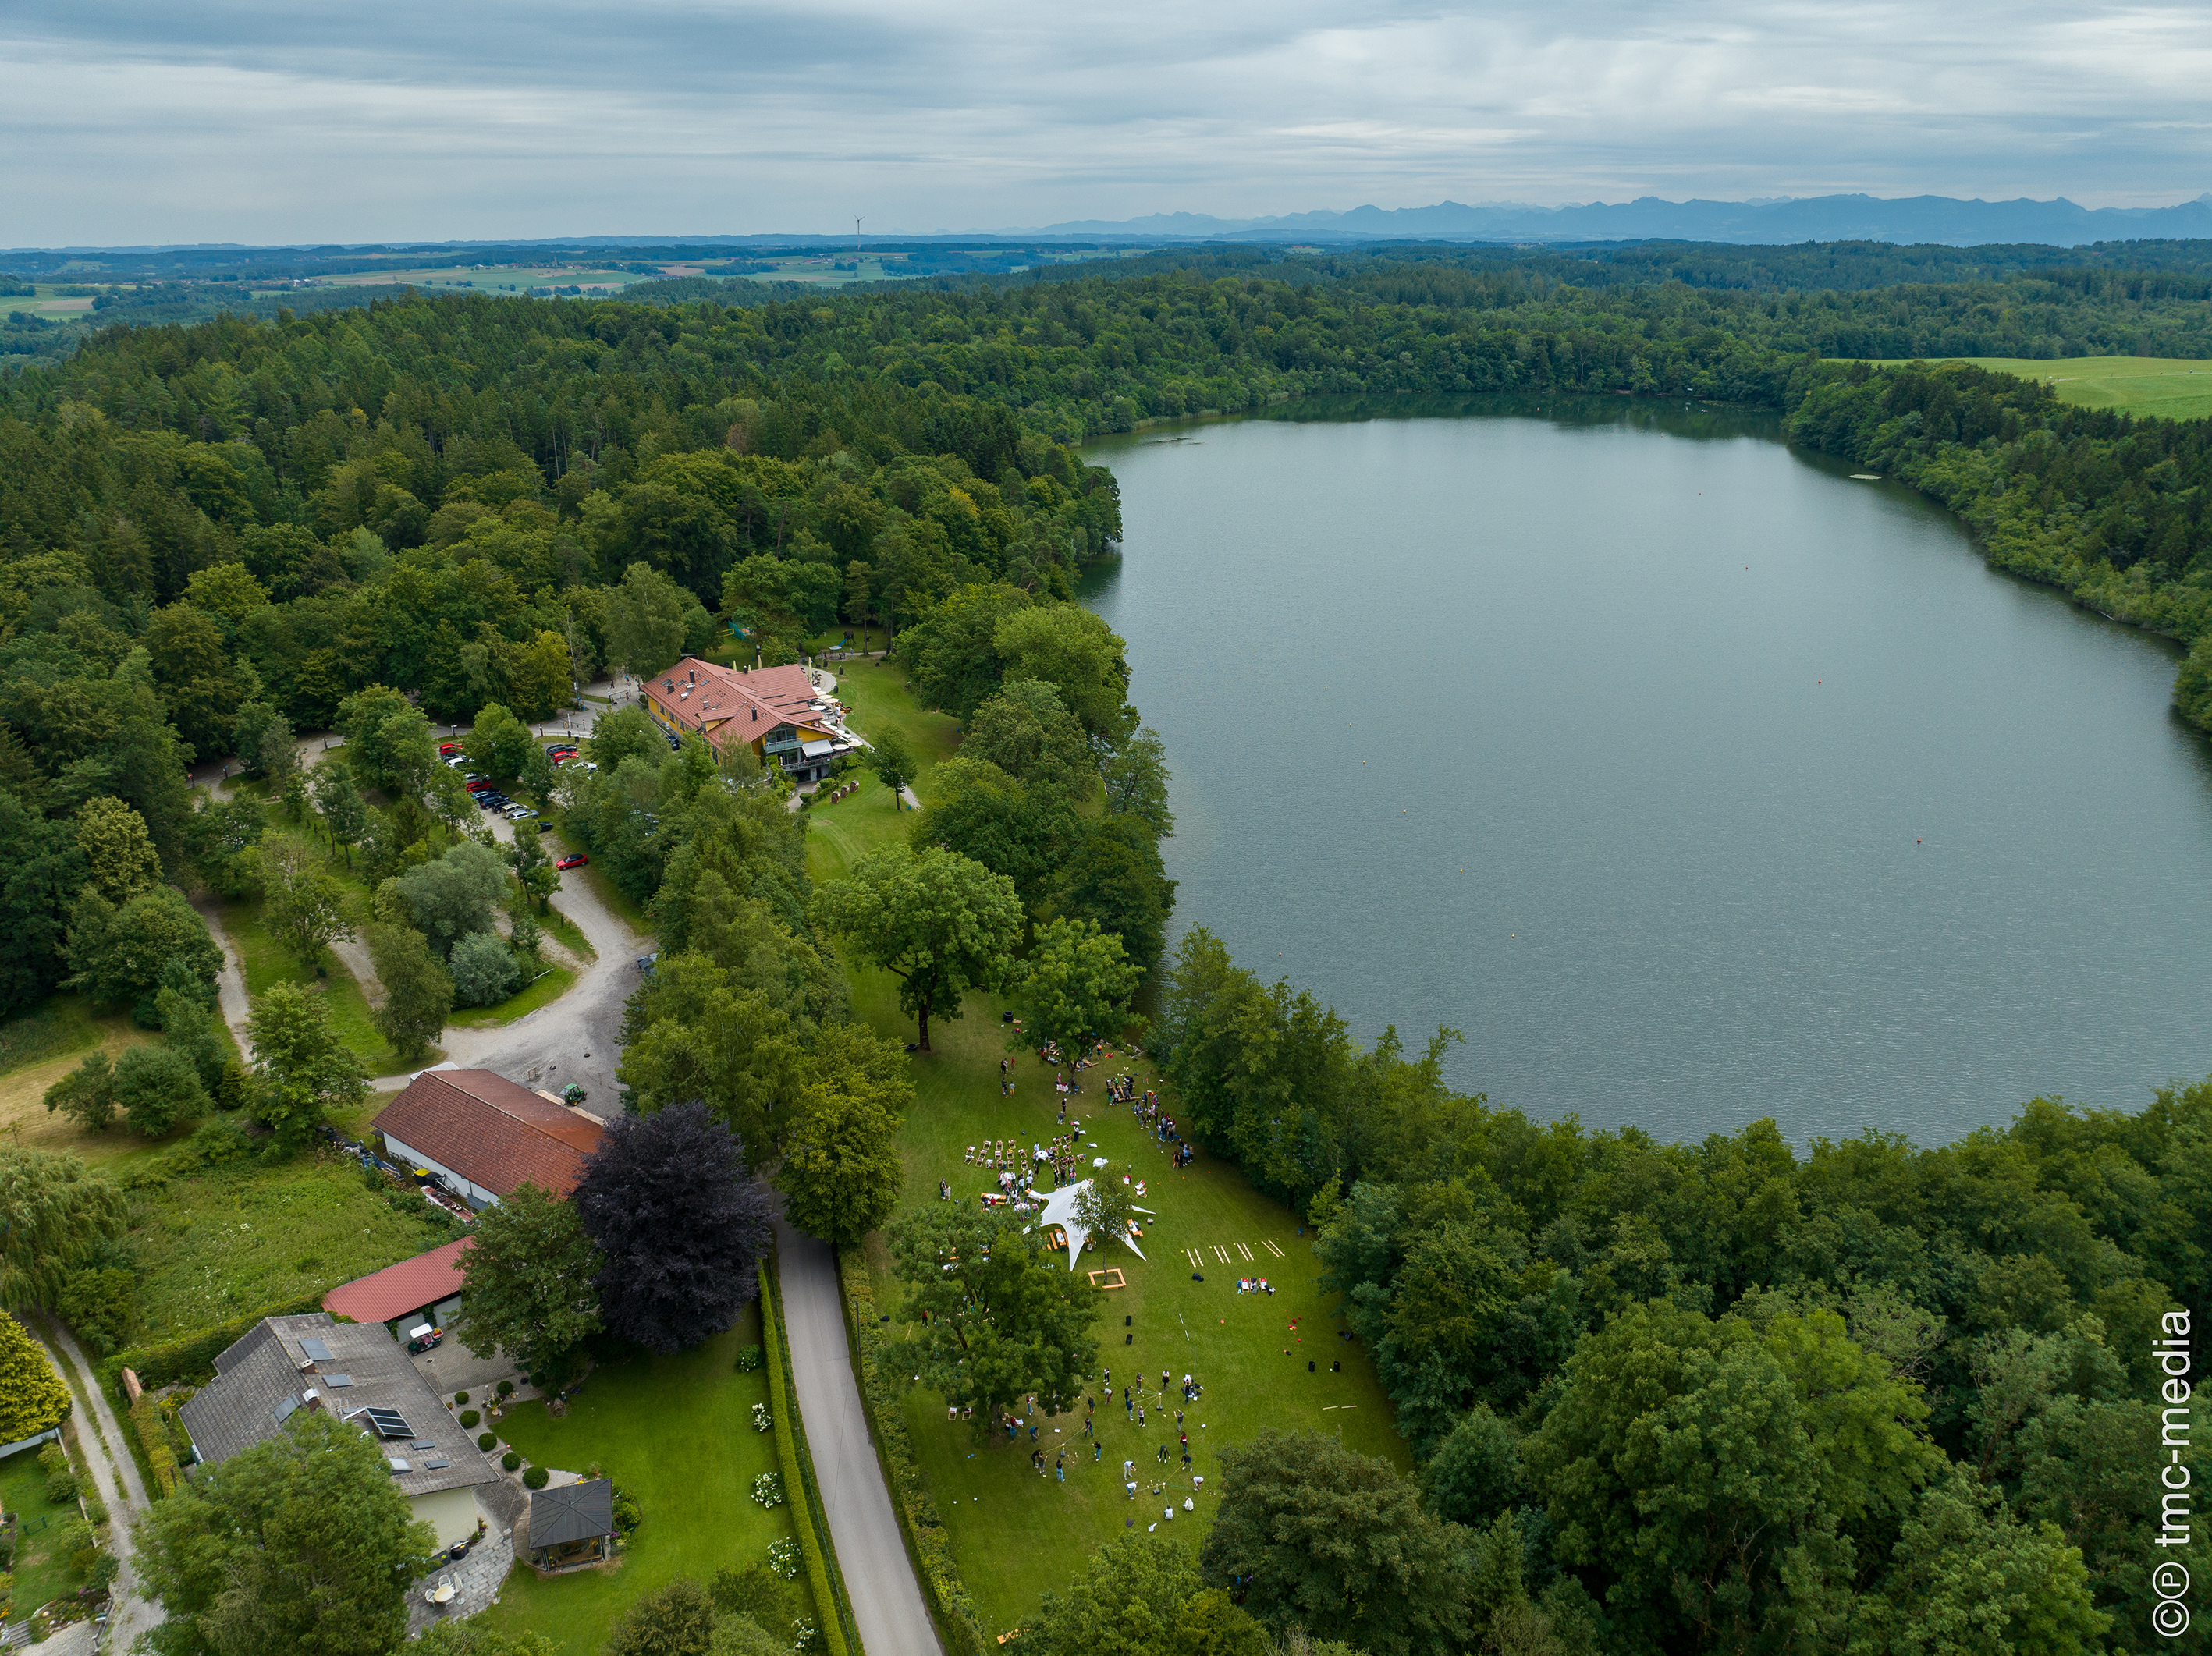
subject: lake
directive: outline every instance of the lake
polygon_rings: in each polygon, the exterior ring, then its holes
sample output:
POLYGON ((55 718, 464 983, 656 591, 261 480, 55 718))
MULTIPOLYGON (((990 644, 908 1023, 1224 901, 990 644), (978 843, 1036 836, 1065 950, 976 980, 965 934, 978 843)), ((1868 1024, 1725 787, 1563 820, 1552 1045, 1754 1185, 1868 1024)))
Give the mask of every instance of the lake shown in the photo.
POLYGON ((1334 1005, 1364 1043, 1393 1022, 1414 1048, 1440 1023, 1463 1032, 1448 1066, 1452 1084, 1533 1114, 1691 1138, 1771 1114, 1796 1142, 1883 1128, 1933 1144, 2005 1119, 2036 1094, 2133 1110, 2159 1082, 2212 1072, 2212 754, 2168 710, 2176 648, 1985 568, 1958 521, 1912 491, 1782 445, 1771 420, 1621 400, 1299 406, 1292 416, 1162 428, 1091 446, 1122 483, 1124 551, 1089 575, 1082 595, 1128 642, 1133 699, 1164 738, 1173 769, 1177 926, 1206 925, 1263 978, 1285 977, 1334 1005))

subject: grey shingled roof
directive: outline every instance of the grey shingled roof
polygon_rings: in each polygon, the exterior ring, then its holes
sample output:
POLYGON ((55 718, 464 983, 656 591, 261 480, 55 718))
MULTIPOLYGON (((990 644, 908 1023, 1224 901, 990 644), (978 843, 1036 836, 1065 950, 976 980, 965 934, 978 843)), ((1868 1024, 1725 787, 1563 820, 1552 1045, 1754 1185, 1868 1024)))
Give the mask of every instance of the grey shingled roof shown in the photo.
POLYGON ((532 1548, 555 1546, 611 1534, 613 1531, 611 1479, 599 1478, 534 1492, 531 1497, 529 1536, 532 1548))
POLYGON ((328 1412, 351 1419, 370 1407, 397 1411, 412 1429, 411 1438, 379 1442, 386 1456, 406 1460, 410 1470, 393 1477, 403 1495, 415 1496, 495 1482, 500 1475, 409 1360, 403 1346, 379 1324, 339 1324, 325 1313, 316 1313, 264 1319, 216 1359, 217 1375, 183 1406, 179 1415, 204 1461, 216 1464, 283 1430, 280 1409, 289 1414, 311 1389, 328 1412), (301 1373, 305 1338, 321 1339, 331 1357, 301 1373), (337 1376, 350 1377, 349 1386, 330 1383, 337 1376))

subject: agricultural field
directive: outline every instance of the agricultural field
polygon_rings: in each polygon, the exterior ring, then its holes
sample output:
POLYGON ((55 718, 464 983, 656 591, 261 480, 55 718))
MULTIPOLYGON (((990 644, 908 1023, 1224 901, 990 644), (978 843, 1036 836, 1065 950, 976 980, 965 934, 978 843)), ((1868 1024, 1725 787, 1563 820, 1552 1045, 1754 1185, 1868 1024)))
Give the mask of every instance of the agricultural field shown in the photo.
MULTIPOLYGON (((940 1179, 965 1203, 992 1186, 990 1175, 965 1159, 969 1147, 988 1138, 1012 1138, 1025 1148, 1057 1132, 1060 1104, 1085 1126, 1085 1158, 1107 1157, 1105 1175, 1145 1182, 1144 1259, 1117 1246, 1085 1253, 1083 1271, 1118 1269, 1126 1286, 1099 1286, 1101 1364, 1094 1441, 1083 1438, 1084 1410, 1025 1422, 1020 1443, 978 1440, 934 1394, 917 1388, 908 1396, 907 1422, 988 1635, 1014 1629, 1095 1546, 1132 1528, 1176 1526, 1193 1541, 1202 1538, 1217 1506, 1220 1451, 1267 1428, 1333 1432, 1359 1451, 1411 1465, 1365 1355, 1343 1338, 1297 1215, 1255 1192, 1237 1170, 1203 1155, 1182 1174, 1130 1109, 1105 1101, 1104 1077, 1128 1072, 1141 1089, 1159 1084, 1142 1055, 1119 1052, 1076 1077, 1082 1091, 1064 1096, 1033 1051, 1009 1052, 1000 1001, 969 995, 960 1019, 933 1018, 933 1052, 913 1059, 917 1098, 902 1135, 907 1206, 937 1201, 940 1179), (1184 1412, 1196 1486, 1181 1467, 1175 1385, 1161 1398, 1163 1369, 1177 1383, 1188 1372, 1205 1387, 1200 1403, 1184 1412), (1123 1385, 1139 1386, 1147 1421, 1140 1429, 1121 1400, 1123 1385), (1045 1477, 1030 1469, 1029 1423, 1048 1459, 1045 1477), (1238 1293, 1238 1279, 1265 1277, 1273 1294, 1238 1293), (1000 1059, 1011 1060, 1015 1093, 1000 1096, 1000 1059), (1124 1490, 1122 1460, 1136 1461, 1137 1497, 1124 1490), (1066 1451, 1065 1483, 1049 1467, 1066 1451)), ((928 799, 927 764, 950 753, 957 739, 951 719, 915 707, 899 668, 847 663, 837 689, 863 734, 895 727, 925 765, 915 792, 928 799)), ((836 877, 862 854, 904 833, 912 816, 893 816, 890 795, 870 776, 854 797, 810 813, 809 870, 817 880, 836 877)), ((854 1012, 889 1035, 914 1038, 888 973, 854 969, 854 1012)), ((879 1235, 866 1248, 875 1291, 897 1335, 902 1294, 879 1235)))
MULTIPOLYGON (((2083 357, 2051 359, 1960 358, 1979 367, 2053 384, 2062 402, 2173 419, 2194 419, 2212 416, 2212 361, 2136 357, 2083 357)), ((1903 359, 1887 359, 1884 365, 1893 365, 1903 359)))
MULTIPOLYGON (((614 1622, 640 1597, 680 1576, 706 1585, 722 1567, 763 1562, 770 1542, 795 1536, 790 1502, 766 1509, 750 1498, 752 1479, 777 1467, 775 1435, 753 1429, 752 1406, 770 1402, 766 1366, 748 1374, 736 1370, 738 1352, 762 1340, 757 1306, 732 1329, 683 1354, 662 1357, 641 1351, 595 1369, 562 1418, 550 1417, 540 1402, 512 1410, 495 1427, 503 1441, 535 1464, 580 1473, 594 1464, 639 1501, 642 1520, 614 1567, 543 1580, 525 1563, 508 1574, 499 1602, 480 1619, 502 1633, 540 1633, 572 1656, 596 1656, 614 1622)), ((791 1584, 794 1614, 807 1602, 804 1576, 791 1584)))
MULTIPOLYGON (((433 292, 522 293, 533 287, 576 286, 613 292, 636 282, 660 279, 663 272, 641 273, 592 265, 538 264, 490 266, 478 268, 386 269, 313 276, 303 285, 313 288, 412 285, 433 292)), ((696 270, 670 267, 672 274, 696 274, 696 270)))

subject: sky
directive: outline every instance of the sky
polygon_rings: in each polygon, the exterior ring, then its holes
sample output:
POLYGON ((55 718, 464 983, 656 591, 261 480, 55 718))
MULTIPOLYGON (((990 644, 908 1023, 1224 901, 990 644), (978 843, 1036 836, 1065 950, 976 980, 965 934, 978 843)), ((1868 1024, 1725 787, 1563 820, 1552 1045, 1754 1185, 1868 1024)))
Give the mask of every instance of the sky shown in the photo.
POLYGON ((2087 206, 2167 204, 2212 186, 2212 8, 1952 0, 1942 6, 1834 0, 1636 0, 1636 3, 1320 4, 1312 0, 1123 0, 1110 7, 947 4, 942 0, 388 0, 376 7, 271 0, 9 0, 0 17, 0 246, 325 241, 848 231, 857 214, 870 234, 1004 228, 1182 210, 1237 217, 1327 208, 1828 194, 2069 197, 2087 206))

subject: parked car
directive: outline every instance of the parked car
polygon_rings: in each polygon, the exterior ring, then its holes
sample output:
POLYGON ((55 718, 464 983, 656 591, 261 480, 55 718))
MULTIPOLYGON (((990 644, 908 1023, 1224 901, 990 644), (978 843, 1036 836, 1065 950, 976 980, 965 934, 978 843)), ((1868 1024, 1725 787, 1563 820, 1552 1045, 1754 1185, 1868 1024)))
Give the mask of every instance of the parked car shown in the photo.
POLYGON ((512 822, 518 823, 538 817, 537 810, 520 804, 507 806, 502 812, 512 822))
POLYGON ((440 743, 438 750, 441 756, 449 756, 460 753, 462 749, 460 744, 454 743, 440 743))
POLYGON ((470 792, 479 792, 491 791, 492 786, 489 779, 479 776, 465 777, 465 786, 470 792))
POLYGON ((558 860, 556 865, 558 870, 566 870, 582 866, 587 864, 589 859, 587 854, 578 852, 558 860))
POLYGON ((537 831, 542 834, 554 831, 556 824, 547 820, 542 820, 538 822, 537 831))
POLYGON ((576 744, 572 742, 563 741, 545 745, 544 749, 549 755, 567 752, 572 753, 576 751, 576 744))
POLYGON ((488 811, 495 811, 512 803, 503 796, 494 793, 478 793, 477 798, 481 808, 488 811))

